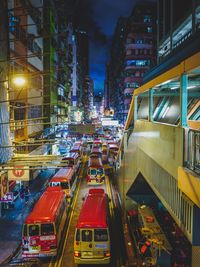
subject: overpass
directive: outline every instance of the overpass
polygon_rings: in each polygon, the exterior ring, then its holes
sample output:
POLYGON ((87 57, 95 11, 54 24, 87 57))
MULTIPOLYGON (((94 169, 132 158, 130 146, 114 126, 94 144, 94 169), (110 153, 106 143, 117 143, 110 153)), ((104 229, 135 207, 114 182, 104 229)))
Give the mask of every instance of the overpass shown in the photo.
MULTIPOLYGON (((174 62, 166 66, 166 62, 157 67, 157 71, 154 69, 144 84, 134 92, 129 112, 125 127, 124 137, 120 147, 119 160, 120 166, 117 180, 119 192, 125 208, 128 204, 128 197, 138 202, 143 203, 151 200, 153 193, 159 199, 179 226, 191 244, 192 250, 192 267, 198 267, 200 260, 200 147, 200 52, 195 48, 200 47, 191 42, 186 48, 188 53, 182 53, 182 57, 178 57, 174 56, 168 59, 174 62)), ((199 42, 199 35, 195 42, 199 42)))

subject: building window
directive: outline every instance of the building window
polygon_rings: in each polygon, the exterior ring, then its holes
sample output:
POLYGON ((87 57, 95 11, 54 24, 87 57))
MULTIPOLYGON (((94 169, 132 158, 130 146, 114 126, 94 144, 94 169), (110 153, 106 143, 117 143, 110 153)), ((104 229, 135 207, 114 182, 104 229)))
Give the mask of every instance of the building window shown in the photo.
POLYGON ((127 60, 126 65, 127 66, 142 66, 140 67, 145 66, 149 66, 150 64, 150 60, 127 60))
POLYGON ((152 20, 150 16, 148 15, 144 15, 143 21, 145 22, 143 23, 150 23, 152 20))
POLYGON ((42 59, 42 50, 35 40, 33 39, 34 37, 34 35, 30 34, 27 36, 29 37, 28 42, 28 49, 33 53, 37 54, 37 57, 40 59, 42 59))
POLYGON ((141 72, 137 71, 136 70, 135 77, 140 77, 140 73, 141 72))
POLYGON ((133 52, 134 50, 129 49, 126 51, 126 55, 130 55, 134 53, 133 52))
POLYGON ((148 33, 152 33, 152 27, 147 27, 147 31, 148 33))
POLYGON ((136 44, 143 44, 144 40, 142 39, 137 39, 136 42, 136 44))
POLYGON ((58 95, 63 96, 64 96, 64 89, 60 87, 58 89, 58 95))
POLYGON ((140 49, 138 50, 139 54, 139 55, 143 55, 144 53, 144 49, 140 49))
POLYGON ((15 16, 11 13, 8 14, 9 18, 9 31, 13 33, 14 32, 15 32, 16 27, 19 27, 20 22, 20 18, 17 16, 15 16))
POLYGON ((145 38, 145 43, 148 44, 153 44, 153 42, 151 38, 147 38, 146 40, 145 38))

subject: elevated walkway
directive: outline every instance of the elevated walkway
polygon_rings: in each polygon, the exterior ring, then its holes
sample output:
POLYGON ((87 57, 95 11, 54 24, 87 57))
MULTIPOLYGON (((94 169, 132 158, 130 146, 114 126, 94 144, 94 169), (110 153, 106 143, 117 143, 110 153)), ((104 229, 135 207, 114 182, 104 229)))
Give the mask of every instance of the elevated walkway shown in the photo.
POLYGON ((145 180, 151 190, 162 203, 179 226, 191 244, 192 252, 192 267, 198 267, 200 260, 200 228, 199 226, 200 218, 200 115, 200 52, 199 52, 185 59, 175 66, 152 79, 136 90, 135 89, 126 124, 124 137, 119 156, 120 165, 118 183, 120 195, 124 206, 126 206, 126 196, 132 195, 136 199, 140 199, 140 201, 145 203, 149 192, 146 191, 146 197, 143 189, 143 196, 139 198, 140 194, 138 184, 140 184, 141 178, 145 180))

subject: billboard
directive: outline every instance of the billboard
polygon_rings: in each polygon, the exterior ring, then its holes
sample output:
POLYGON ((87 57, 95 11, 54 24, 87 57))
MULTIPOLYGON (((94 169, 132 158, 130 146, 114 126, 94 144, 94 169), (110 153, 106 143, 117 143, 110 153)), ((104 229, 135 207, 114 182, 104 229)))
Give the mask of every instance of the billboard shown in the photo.
POLYGON ((118 127, 119 125, 119 124, 118 120, 102 120, 102 126, 113 126, 118 127))
POLYGON ((71 135, 71 133, 82 134, 94 134, 95 132, 95 125, 91 124, 72 124, 68 125, 68 130, 71 135))
POLYGON ((27 166, 17 166, 10 168, 10 170, 8 170, 8 180, 29 181, 29 167, 27 166))

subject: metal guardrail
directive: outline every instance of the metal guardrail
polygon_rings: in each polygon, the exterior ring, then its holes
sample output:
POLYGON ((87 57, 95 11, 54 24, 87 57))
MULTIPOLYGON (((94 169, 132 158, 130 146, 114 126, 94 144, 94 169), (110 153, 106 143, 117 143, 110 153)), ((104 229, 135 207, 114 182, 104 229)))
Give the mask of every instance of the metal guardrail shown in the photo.
POLYGON ((199 174, 200 172, 200 131, 196 130, 189 130, 188 133, 188 147, 186 163, 188 168, 193 171, 199 174))

